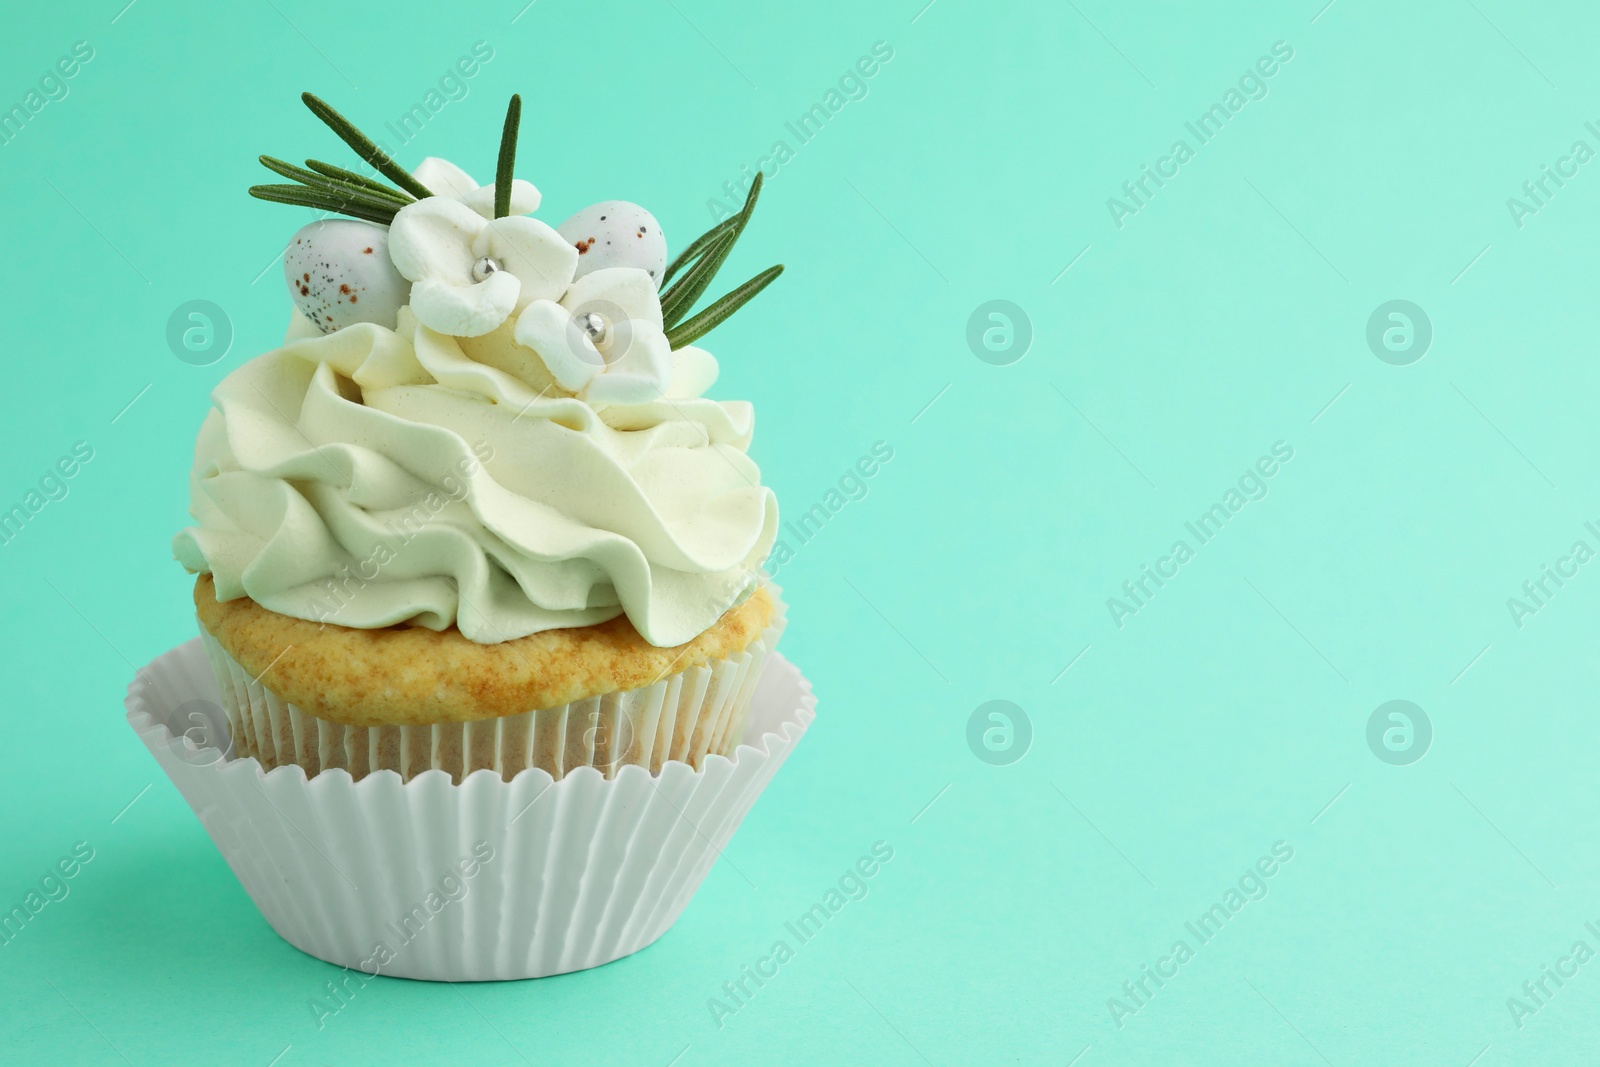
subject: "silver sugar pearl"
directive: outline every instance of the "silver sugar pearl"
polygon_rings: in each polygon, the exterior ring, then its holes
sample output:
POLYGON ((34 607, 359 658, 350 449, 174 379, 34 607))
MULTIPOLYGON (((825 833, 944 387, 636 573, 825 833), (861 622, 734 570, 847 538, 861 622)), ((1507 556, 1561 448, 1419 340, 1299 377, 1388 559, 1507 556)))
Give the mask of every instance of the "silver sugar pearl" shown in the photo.
POLYGON ((578 317, 576 321, 589 339, 597 345, 604 343, 608 335, 609 325, 603 317, 597 313, 591 312, 578 317))
POLYGON ((503 269, 500 263, 491 257, 483 257, 474 264, 472 270, 472 277, 477 282, 484 281, 491 275, 503 269))

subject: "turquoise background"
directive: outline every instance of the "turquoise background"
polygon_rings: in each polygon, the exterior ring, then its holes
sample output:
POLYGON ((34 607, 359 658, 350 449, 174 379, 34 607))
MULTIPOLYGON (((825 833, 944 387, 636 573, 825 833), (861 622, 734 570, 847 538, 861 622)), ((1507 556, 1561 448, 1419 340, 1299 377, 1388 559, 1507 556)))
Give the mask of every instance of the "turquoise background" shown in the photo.
POLYGON ((1589 563, 1518 625, 1506 603, 1600 521, 1595 235, 1600 232, 1600 161, 1590 161, 1519 225, 1506 203, 1600 120, 1594 6, 1482 1, 1186 4, 878 2, 386 5, 111 3, 14 6, 0 44, 0 105, 10 107, 78 40, 95 55, 0 153, 7 386, 0 393, 0 511, 81 440, 95 456, 1 553, 7 733, 0 759, 0 904, 8 907, 81 840, 96 856, 0 956, 0 1062, 101 1064, 538 1063, 1574 1064, 1595 1062, 1600 963, 1590 962, 1518 1020, 1506 1003, 1600 924, 1595 695, 1600 564, 1589 563), (794 619, 783 648, 816 684, 820 716, 675 928, 642 954, 591 972, 534 982, 459 987, 381 979, 319 1031, 307 1003, 333 971, 276 938, 122 718, 132 668, 194 635, 187 578, 171 559, 194 433, 220 376, 277 341, 289 310, 273 257, 307 213, 248 200, 257 154, 341 156, 295 95, 315 90, 378 135, 479 40, 495 56, 398 156, 439 154, 487 176, 507 95, 526 100, 520 172, 541 186, 550 222, 598 198, 632 198, 655 210, 676 248, 707 225, 722 183, 791 142, 727 280, 784 261, 782 281, 706 341, 724 367, 715 395, 756 403, 755 456, 791 518, 813 505, 879 440, 895 455, 779 573, 794 619), (706 1005, 879 840, 895 858, 720 1029, 706 1005), (1121 627, 1106 604, 1280 440, 1294 458, 1121 627), (235 340, 214 366, 181 363, 164 340, 168 315, 193 298, 225 308, 235 340), (1031 321, 1032 348, 1009 366, 980 361, 966 342, 969 316, 991 299, 1014 301, 1031 321), (1033 736, 1021 761, 993 767, 968 748, 968 717, 994 698, 1023 708, 1033 736), (1392 698, 1418 704, 1434 733, 1423 759, 1393 766, 1367 746, 1368 717, 1392 698), (1392 366, 1367 345, 1368 317, 1395 298, 1423 308, 1433 339, 1420 361, 1392 366), (1184 129, 1281 40, 1294 54, 1207 145, 1184 129), (1207 945, 1185 930, 1278 841, 1294 854, 1207 945), (785 130, 881 40, 894 57, 804 146, 785 130), (1119 228, 1106 203, 1181 137, 1195 154, 1119 228), (1182 938, 1195 955, 1147 999, 1122 992, 1182 938))

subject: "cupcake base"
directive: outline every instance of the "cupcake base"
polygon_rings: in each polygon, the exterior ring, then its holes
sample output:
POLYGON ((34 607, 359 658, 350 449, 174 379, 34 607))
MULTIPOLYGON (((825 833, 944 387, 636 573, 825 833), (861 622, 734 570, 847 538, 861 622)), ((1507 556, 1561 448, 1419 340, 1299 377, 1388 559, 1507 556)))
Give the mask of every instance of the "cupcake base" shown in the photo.
POLYGON ((540 977, 598 966, 647 947, 671 927, 759 794, 806 731, 816 707, 809 685, 795 668, 773 652, 751 696, 747 724, 730 756, 707 754, 698 768, 668 759, 655 775, 637 763, 623 764, 609 779, 592 767, 578 767, 558 779, 537 765, 508 780, 489 767, 455 784, 444 770, 427 770, 404 782, 397 771, 370 773, 358 782, 342 767, 309 777, 297 764, 266 771, 258 759, 234 752, 207 655, 196 639, 158 658, 138 673, 126 698, 130 723, 193 809, 258 909, 280 936, 303 951, 352 971, 343 982, 362 982, 370 974, 462 982, 540 977))
POLYGON ((728 756, 744 735, 749 707, 765 662, 782 634, 786 611, 773 586, 774 613, 767 628, 744 650, 665 677, 650 685, 498 718, 414 725, 351 726, 317 717, 283 700, 231 656, 202 623, 201 637, 215 675, 237 754, 256 757, 266 769, 295 764, 310 776, 340 768, 358 780, 377 770, 393 770, 406 782, 427 770, 443 770, 457 784, 478 770, 490 770, 508 781, 526 769, 539 768, 556 780, 578 767, 591 767, 610 779, 624 766, 636 764, 656 776, 668 761, 680 761, 698 769, 709 754, 728 756))

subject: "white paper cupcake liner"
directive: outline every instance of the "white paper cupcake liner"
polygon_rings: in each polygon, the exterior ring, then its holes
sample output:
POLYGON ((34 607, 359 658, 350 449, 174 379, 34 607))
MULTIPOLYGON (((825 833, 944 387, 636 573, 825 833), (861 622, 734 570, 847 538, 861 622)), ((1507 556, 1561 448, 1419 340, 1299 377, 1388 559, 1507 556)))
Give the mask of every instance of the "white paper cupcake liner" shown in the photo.
POLYGON ((698 769, 670 759, 653 775, 641 764, 622 765, 609 780, 591 766, 570 770, 558 780, 537 766, 506 780, 491 767, 454 784, 446 770, 428 770, 403 783, 397 771, 372 772, 358 782, 340 767, 309 777, 297 764, 266 771, 257 759, 234 754, 206 653, 197 638, 165 654, 141 670, 127 692, 128 721, 188 802, 252 900, 275 931, 298 949, 351 970, 334 983, 354 989, 371 974, 464 982, 538 977, 598 966, 649 946, 673 924, 757 797, 814 719, 815 700, 800 671, 772 652, 748 703, 748 719, 731 757, 709 754, 698 769))
POLYGON ((296 763, 311 775, 342 768, 358 781, 375 770, 394 770, 406 781, 429 769, 444 770, 457 784, 479 769, 490 769, 508 780, 534 766, 558 779, 579 766, 593 767, 609 779, 625 765, 639 765, 658 775, 666 761, 678 760, 698 769, 708 754, 729 755, 744 733, 749 705, 768 655, 774 650, 785 625, 786 609, 775 586, 768 586, 777 608, 768 627, 751 645, 737 654, 668 676, 652 685, 499 718, 470 722, 399 726, 355 727, 322 719, 282 700, 234 659, 201 625, 201 637, 215 674, 237 755, 257 757, 267 769, 296 763))

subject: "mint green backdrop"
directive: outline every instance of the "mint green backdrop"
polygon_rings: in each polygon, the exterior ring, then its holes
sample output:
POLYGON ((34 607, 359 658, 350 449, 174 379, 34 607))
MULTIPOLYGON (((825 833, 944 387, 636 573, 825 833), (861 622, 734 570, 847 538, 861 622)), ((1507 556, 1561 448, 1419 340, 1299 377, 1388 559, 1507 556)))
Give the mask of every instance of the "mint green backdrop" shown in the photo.
POLYGON ((40 505, 0 553, 7 687, 0 764, 0 903, 9 908, 77 846, 94 856, 0 955, 0 1060, 8 1063, 957 1064, 1593 1063, 1600 995, 1596 673, 1600 610, 1596 236, 1600 234, 1600 91, 1593 6, 1488 1, 1181 4, 924 2, 359 4, 108 2, 12 5, 0 43, 0 106, 30 117, 0 145, 6 388, 0 390, 0 507, 40 505), (248 200, 258 155, 343 157, 295 97, 321 93, 412 163, 436 153, 488 174, 507 95, 526 100, 520 171, 542 188, 549 221, 604 197, 644 202, 680 248, 753 167, 767 167, 769 188, 732 271, 788 264, 780 283, 706 341, 724 368, 715 395, 757 405, 755 456, 790 517, 827 521, 778 571, 793 610, 784 650, 815 682, 819 718, 671 933, 641 954, 594 971, 534 982, 458 987, 381 979, 320 1027, 308 1003, 334 971, 275 937, 122 718, 132 668, 194 635, 188 582, 168 548, 185 515, 191 443, 216 380, 281 337, 288 309, 274 256, 307 212, 248 200), (877 842, 894 857, 752 996, 718 1021, 710 1006, 877 842), (169 315, 191 299, 218 304, 234 333, 225 358, 205 367, 177 359, 166 338, 169 315), (404 145, 383 133, 480 42, 493 52, 404 145), (868 480, 848 476, 875 447, 893 452, 868 480), (789 128, 816 104, 807 141, 789 128))

